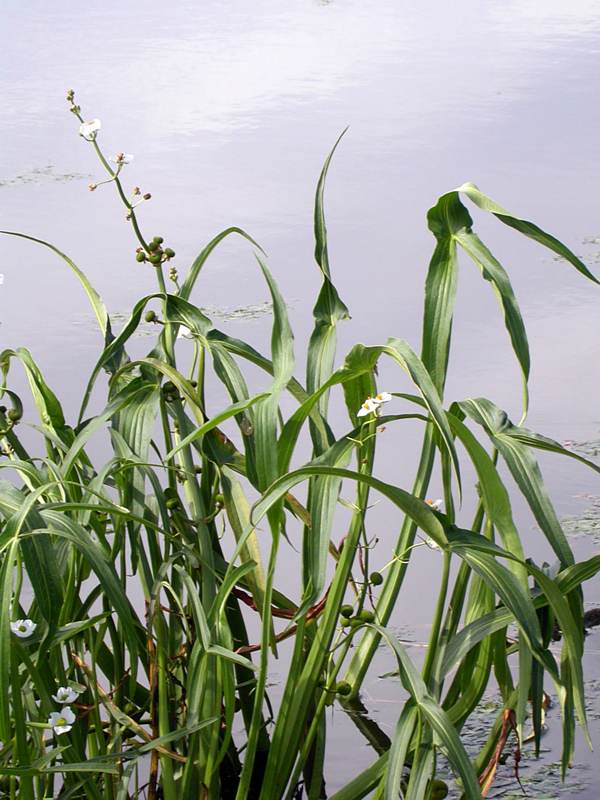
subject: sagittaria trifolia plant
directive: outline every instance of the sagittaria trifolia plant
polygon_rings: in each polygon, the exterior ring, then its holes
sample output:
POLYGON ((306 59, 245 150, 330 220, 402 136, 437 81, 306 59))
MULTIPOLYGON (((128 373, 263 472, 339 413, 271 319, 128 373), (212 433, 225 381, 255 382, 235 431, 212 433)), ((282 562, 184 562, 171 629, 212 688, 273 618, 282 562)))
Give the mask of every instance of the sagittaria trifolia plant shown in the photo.
POLYGON ((331 795, 338 800, 365 797, 442 798, 452 780, 437 758, 443 753, 456 781, 454 790, 471 800, 489 792, 503 748, 512 749, 529 724, 539 751, 546 688, 559 698, 563 724, 563 774, 572 756, 576 720, 587 736, 582 667, 582 584, 600 569, 600 556, 576 563, 542 480, 535 453, 542 449, 598 466, 523 426, 528 404, 529 350, 523 321, 507 272, 474 231, 466 201, 559 256, 595 285, 598 281, 569 249, 537 226, 507 212, 470 183, 442 195, 426 217, 436 245, 426 273, 421 356, 399 337, 378 346, 355 345, 342 359, 336 351, 336 328, 349 314, 334 285, 330 268, 323 202, 330 152, 318 181, 314 214, 315 257, 321 280, 304 370, 297 366, 287 308, 259 245, 240 228, 227 228, 206 245, 180 279, 173 249, 159 236, 147 239, 138 220, 138 206, 151 195, 123 185, 130 154, 107 158, 100 146, 101 121, 86 121, 72 91, 68 104, 108 177, 89 186, 114 186, 138 244, 131 260, 156 273, 156 292, 139 300, 117 336, 100 296, 79 268, 55 246, 21 233, 4 232, 48 247, 70 267, 89 297, 104 343, 90 375, 78 419, 69 422, 31 353, 22 348, 1 351, 2 384, 0 514, 0 772, 4 796, 29 800, 53 797, 99 800, 209 798, 321 798, 327 794, 328 707, 354 708, 380 642, 390 648, 398 663, 397 724, 391 737, 351 716, 374 749, 372 764, 331 795), (465 253, 494 291, 523 379, 523 419, 515 424, 488 398, 444 400, 460 252, 465 253), (191 299, 205 262, 225 236, 245 238, 272 297, 272 341, 268 355, 219 329, 191 299), (432 547, 440 561, 439 593, 423 663, 416 665, 389 625, 417 544, 432 547), (382 426, 400 442, 405 420, 422 425, 423 442, 412 488, 400 487, 377 478, 376 450, 382 426), (529 506, 556 562, 550 569, 527 557, 499 466, 504 463, 529 506), (475 760, 467 755, 460 733, 486 690, 495 680, 501 707, 475 760), (398 535, 373 551, 369 508, 374 496, 384 500, 398 535), (413 394, 376 386, 377 364, 386 360, 411 379, 413 394), (156 341, 146 357, 130 359, 125 347, 143 321, 155 325, 156 341), (102 412, 88 417, 88 403, 102 369, 109 373, 107 396, 102 412), (281 559, 298 572, 301 591, 293 597, 274 580, 281 559), (476 506, 462 499, 461 464, 467 460, 477 476, 476 506), (28 378, 32 399, 26 403, 10 388, 11 369, 18 363, 28 378), (286 669, 282 688, 270 697, 268 671, 279 656, 286 669), (94 464, 95 441, 108 435, 113 453, 108 463, 94 464), (432 471, 439 466, 444 498, 427 502, 432 471), (342 392, 348 419, 328 413, 332 392, 342 392), (264 375, 258 394, 249 392, 246 366, 264 375), (223 409, 210 396, 217 380, 231 400, 223 409), (34 423, 38 445, 23 442, 21 426, 34 423), (559 652, 550 644, 555 623, 563 634, 559 652), (250 616, 260 621, 260 636, 248 635, 250 616), (287 544, 298 530, 301 556, 287 544))

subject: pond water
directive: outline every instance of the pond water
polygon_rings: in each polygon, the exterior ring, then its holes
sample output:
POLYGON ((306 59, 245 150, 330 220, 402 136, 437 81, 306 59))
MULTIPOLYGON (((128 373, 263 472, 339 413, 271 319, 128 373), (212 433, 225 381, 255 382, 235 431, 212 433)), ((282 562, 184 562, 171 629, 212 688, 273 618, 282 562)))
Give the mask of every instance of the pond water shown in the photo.
MULTIPOLYGON (((326 199, 333 277, 353 316, 340 333, 340 354, 356 341, 374 344, 396 335, 419 347, 423 278, 433 242, 424 215, 440 194, 470 179, 506 207, 556 234, 600 272, 598 58, 600 54, 600 5, 594 0, 508 0, 410 3, 398 0, 266 0, 167 4, 153 0, 85 4, 3 1, 5 38, 0 63, 0 204, 3 227, 51 240, 84 269, 112 311, 125 314, 138 297, 154 289, 149 271, 133 260, 134 241, 109 186, 88 194, 87 183, 100 176, 90 148, 80 139, 63 95, 72 86, 87 118, 100 117, 105 148, 136 154, 125 177, 153 195, 140 214, 145 232, 164 235, 177 252, 180 271, 218 230, 233 224, 247 229, 262 245, 288 304, 299 343, 306 339, 319 277, 312 258, 312 206, 315 184, 324 157, 343 128, 350 125, 331 167, 326 199)), ((475 213, 476 228, 509 270, 529 333, 533 361, 530 426, 558 439, 595 440, 600 426, 597 318, 600 292, 563 263, 493 221, 475 213)), ((71 414, 101 344, 81 290, 56 257, 23 241, 1 241, 0 338, 2 346, 28 346, 71 414)), ((519 375, 490 289, 467 263, 461 275, 448 399, 485 395, 519 418, 519 375)), ((269 337, 269 317, 263 313, 267 292, 247 247, 231 240, 214 253, 195 295, 197 302, 232 317, 222 326, 261 345, 269 337)), ((335 712, 328 760, 331 791, 372 761, 372 755, 343 714, 335 712)), ((596 480, 583 469, 544 458, 544 470, 562 516, 585 511, 584 494, 599 494, 596 480)), ((403 607, 412 609, 408 618, 395 620, 417 644, 425 639, 433 601, 419 593, 424 578, 436 581, 437 563, 423 553, 406 584, 403 607)), ((366 689, 369 710, 389 734, 398 710, 397 683, 373 679, 366 689)), ((383 467, 400 486, 409 485, 414 467, 391 443, 383 449, 383 467)), ((597 797, 600 782, 597 769, 578 771, 577 797, 597 797)), ((516 514, 536 557, 543 555, 526 509, 517 503, 516 514)), ((587 678, 599 677, 598 635, 588 638, 587 678)), ((589 555, 595 545, 584 537, 574 542, 579 556, 589 555)), ((548 761, 556 757, 552 728, 559 729, 556 717, 550 727, 548 761)), ((600 605, 599 585, 591 584, 585 598, 600 605)), ((591 765, 591 755, 579 746, 576 762, 591 765)), ((592 720, 596 744, 600 743, 600 724, 592 720)))

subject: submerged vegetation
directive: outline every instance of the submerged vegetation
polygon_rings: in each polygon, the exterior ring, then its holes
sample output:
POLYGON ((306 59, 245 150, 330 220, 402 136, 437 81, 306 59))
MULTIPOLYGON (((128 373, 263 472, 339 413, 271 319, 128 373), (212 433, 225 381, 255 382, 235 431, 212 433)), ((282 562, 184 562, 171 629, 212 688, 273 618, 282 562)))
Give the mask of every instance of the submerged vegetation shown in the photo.
POLYGON ((293 336, 284 301, 259 245, 240 228, 228 228, 209 242, 180 279, 169 242, 143 234, 136 208, 151 197, 137 188, 128 194, 121 179, 131 156, 106 157, 99 145, 100 121, 87 122, 70 91, 69 106, 124 206, 137 242, 136 261, 156 274, 157 292, 138 301, 116 337, 102 299, 76 265, 54 246, 23 234, 9 233, 51 248, 73 270, 91 303, 105 343, 82 398, 79 419, 70 424, 34 358, 23 348, 0 352, 2 374, 0 516, 0 794, 28 800, 54 797, 96 800, 219 798, 320 798, 326 796, 327 711, 332 704, 361 709, 360 690, 380 643, 392 650, 400 678, 397 724, 390 739, 358 713, 351 716, 374 749, 373 763, 358 775, 351 772, 333 798, 445 798, 449 786, 439 777, 440 755, 454 773, 458 794, 473 800, 490 791, 504 748, 518 751, 527 719, 538 752, 548 688, 552 687, 562 712, 562 775, 572 759, 576 722, 587 735, 582 659, 584 646, 582 584, 600 571, 600 555, 577 564, 543 483, 535 450, 559 453, 599 469, 583 456, 523 426, 528 404, 529 353, 525 329, 507 272, 476 234, 465 201, 548 249, 593 282, 598 282, 579 259, 556 238, 498 206, 471 183, 442 195, 427 217, 436 244, 426 277, 421 356, 396 337, 379 346, 355 345, 337 367, 336 328, 349 314, 334 285, 329 262, 323 200, 330 153, 318 182, 314 213, 315 256, 321 279, 304 375, 294 361, 293 336), (523 377, 523 419, 515 424, 487 398, 444 401, 460 250, 471 260, 494 291, 523 377), (191 298, 205 262, 225 236, 247 239, 271 295, 272 347, 268 355, 217 328, 191 298), (416 665, 389 625, 418 543, 436 550, 442 567, 424 663, 416 665), (376 449, 383 426, 401 445, 403 422, 422 425, 422 447, 411 491, 377 478, 376 449), (507 467, 556 559, 551 568, 526 557, 499 465, 507 467), (370 507, 382 497, 399 529, 377 571, 370 567, 370 507), (460 733, 494 681, 501 699, 475 757, 466 749, 460 733), (385 359, 411 380, 414 394, 376 385, 377 364, 385 359), (157 341, 146 357, 130 359, 127 342, 143 324, 154 326, 157 341), (283 558, 297 567, 299 595, 276 583, 276 568, 283 558), (27 376, 32 398, 25 403, 11 388, 12 370, 18 363, 27 376), (108 396, 100 414, 86 415, 90 396, 102 391, 101 371, 108 373, 108 396), (278 656, 285 680, 276 697, 270 697, 268 674, 278 656), (465 461, 477 478, 474 508, 461 487, 465 461), (95 442, 109 433, 111 460, 95 465, 95 442), (347 421, 328 413, 332 391, 344 398, 347 421), (427 501, 434 468, 441 474, 444 499, 427 501), (209 395, 218 381, 231 401, 219 409, 209 395), (263 375, 260 392, 249 392, 258 371, 263 375), (287 543, 299 531, 300 557, 287 543), (563 639, 550 647, 556 625, 563 639))

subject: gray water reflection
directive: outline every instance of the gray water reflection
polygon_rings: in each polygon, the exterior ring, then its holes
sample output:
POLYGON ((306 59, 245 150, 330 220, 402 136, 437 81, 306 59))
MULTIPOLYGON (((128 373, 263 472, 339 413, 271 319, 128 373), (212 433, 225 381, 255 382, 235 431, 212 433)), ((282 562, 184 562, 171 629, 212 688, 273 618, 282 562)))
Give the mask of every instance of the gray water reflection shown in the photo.
MULTIPOLYGON (((89 195, 86 182, 100 174, 64 102, 65 89, 74 86, 87 116, 103 119, 102 139, 109 151, 137 154, 126 176, 154 196, 141 215, 145 231, 169 237, 182 269, 215 232, 233 223, 244 227, 264 246, 290 308, 299 343, 309 329, 318 276, 312 258, 311 216, 314 187, 323 158, 343 127, 351 125, 331 169, 327 198, 331 259, 335 280, 354 317, 341 331, 341 352, 356 341, 381 342, 390 335, 405 337, 418 348, 424 270, 432 248, 424 213, 441 193, 471 179, 505 206, 535 220, 565 240, 592 265, 598 261, 600 226, 597 205, 600 111, 597 101, 600 7, 596 0, 449 3, 341 0, 269 0, 164 4, 156 1, 90 4, 2 1, 4 39, 0 65, 0 205, 3 228, 20 230, 51 240, 83 267, 112 310, 125 314, 139 295, 153 290, 150 274, 133 261, 134 242, 108 186, 89 195)), ((529 331, 533 365, 531 425, 558 438, 595 439, 600 428, 596 292, 573 271, 478 213, 475 225, 510 271, 529 331)), ((1 241, 0 338, 3 346, 28 345, 72 413, 100 344, 91 318, 82 317, 85 298, 69 273, 53 255, 22 242, 1 241)), ((488 395, 518 418, 520 397, 519 377, 492 293, 469 264, 463 265, 448 396, 488 395)), ((200 305, 216 308, 261 307, 268 295, 246 246, 231 240, 214 253, 195 297, 200 305)), ((573 511, 575 493, 596 489, 586 472, 549 461, 543 465, 563 515, 573 511)), ((383 471, 405 486, 411 479, 415 429, 399 457, 392 440, 382 446, 383 471)), ((268 320, 260 316, 222 325, 260 344, 268 342, 268 320)), ((405 595, 412 610, 424 578, 435 582, 437 566, 423 554, 405 595)), ((431 602, 421 597, 412 623, 422 625, 429 619, 431 602)), ((400 388, 396 374, 383 372, 386 388, 400 388)), ((522 525, 532 527, 524 508, 517 506, 522 525)), ((330 789, 344 782, 341 768, 332 778, 330 789)), ((331 758, 341 760, 345 733, 331 758)))

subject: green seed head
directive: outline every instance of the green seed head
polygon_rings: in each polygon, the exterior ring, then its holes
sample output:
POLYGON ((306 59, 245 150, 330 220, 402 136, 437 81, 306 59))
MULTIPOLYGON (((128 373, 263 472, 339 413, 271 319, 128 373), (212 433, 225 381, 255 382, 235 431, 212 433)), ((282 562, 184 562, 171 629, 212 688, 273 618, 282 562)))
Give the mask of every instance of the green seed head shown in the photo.
POLYGON ((145 261, 146 257, 145 253, 140 251, 141 252, 136 253, 136 261, 141 263, 145 261))
POLYGON ((159 247, 159 243, 153 240, 148 244, 147 249, 149 252, 153 252, 157 250, 159 247))
POLYGON ((161 263, 162 259, 161 255, 158 253, 153 253, 149 258, 150 263, 154 264, 152 265, 157 265, 161 263))
POLYGON ((375 617, 374 618, 374 613, 370 610, 366 609, 362 609, 358 614, 358 618, 364 622, 373 622, 375 617))
POLYGON ((156 313, 152 310, 148 310, 145 314, 144 318, 146 322, 151 323, 156 321, 157 317, 156 313))
POLYGON ((155 236, 152 241, 158 245, 162 244, 164 240, 163 237, 159 236, 155 236))
POLYGON ((352 691, 352 686, 347 682, 343 681, 336 684, 336 693, 341 696, 346 696, 350 695, 352 691))
POLYGON ((381 585, 383 581, 383 577, 380 572, 371 572, 370 578, 370 582, 371 584, 376 586, 381 585))
POLYGON ((352 605, 348 604, 343 604, 340 609, 340 613, 342 617, 348 618, 352 617, 353 609, 352 605))
POLYGON ((171 248, 165 248, 165 253, 168 258, 173 258, 175 255, 175 251, 171 248))

